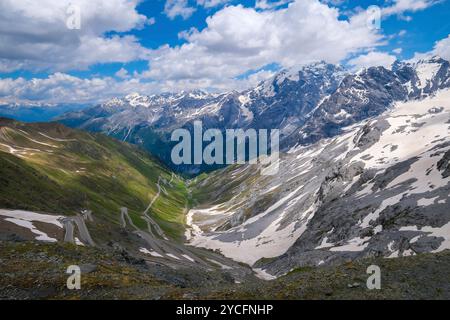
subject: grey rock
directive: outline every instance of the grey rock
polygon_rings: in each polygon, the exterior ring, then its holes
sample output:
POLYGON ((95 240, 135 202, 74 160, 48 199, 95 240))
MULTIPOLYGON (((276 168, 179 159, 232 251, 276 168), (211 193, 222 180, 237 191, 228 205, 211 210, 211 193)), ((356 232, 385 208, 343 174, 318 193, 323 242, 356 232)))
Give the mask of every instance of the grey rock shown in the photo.
POLYGON ((97 269, 97 265, 93 264, 83 264, 79 266, 82 273, 83 274, 87 274, 95 272, 97 269))
POLYGON ((348 288, 356 288, 360 287, 360 283, 356 282, 354 283, 348 284, 348 288))

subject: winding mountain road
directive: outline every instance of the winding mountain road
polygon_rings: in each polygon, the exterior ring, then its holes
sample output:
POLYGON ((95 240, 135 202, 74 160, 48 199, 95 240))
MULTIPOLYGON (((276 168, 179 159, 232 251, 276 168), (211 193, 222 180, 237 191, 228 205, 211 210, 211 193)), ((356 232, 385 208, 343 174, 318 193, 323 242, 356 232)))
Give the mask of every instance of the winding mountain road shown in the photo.
POLYGON ((93 240, 85 223, 85 219, 92 219, 92 216, 89 215, 85 217, 79 215, 72 217, 66 217, 61 221, 64 227, 65 231, 64 241, 71 243, 76 243, 74 235, 74 226, 76 225, 79 235, 80 239, 83 243, 91 246, 95 246, 95 242, 93 240))
MULTIPOLYGON (((127 208, 123 207, 120 210, 120 224, 123 229, 129 228, 145 242, 145 248, 141 247, 139 250, 144 256, 145 260, 151 263, 157 263, 165 265, 175 269, 182 268, 200 268, 208 271, 220 269, 227 270, 237 281, 242 279, 252 273, 251 269, 244 267, 238 263, 219 254, 205 249, 188 246, 171 239, 166 235, 159 225, 149 214, 151 209, 161 195, 162 183, 171 184, 175 178, 173 174, 169 182, 159 177, 157 184, 157 192, 150 202, 146 209, 142 214, 142 218, 147 222, 147 229, 143 230, 137 227, 131 218, 127 208)), ((92 238, 86 225, 86 221, 93 221, 92 212, 87 210, 76 216, 68 217, 60 220, 64 227, 65 232, 64 241, 71 243, 79 243, 79 239, 74 236, 77 229, 77 235, 83 244, 94 246, 96 245, 92 238)))
POLYGON ((162 188, 161 183, 164 182, 168 184, 172 183, 174 178, 173 174, 169 182, 166 181, 160 177, 157 183, 157 192, 150 202, 143 214, 143 218, 148 224, 147 230, 141 230, 133 223, 126 208, 121 208, 121 223, 123 228, 130 226, 135 234, 139 235, 149 247, 145 248, 151 254, 146 254, 146 261, 161 263, 175 268, 182 267, 200 267, 206 270, 219 269, 224 269, 235 275, 236 280, 252 272, 245 268, 243 268, 240 264, 217 253, 205 249, 188 246, 169 239, 161 228, 148 213, 160 196, 162 188))

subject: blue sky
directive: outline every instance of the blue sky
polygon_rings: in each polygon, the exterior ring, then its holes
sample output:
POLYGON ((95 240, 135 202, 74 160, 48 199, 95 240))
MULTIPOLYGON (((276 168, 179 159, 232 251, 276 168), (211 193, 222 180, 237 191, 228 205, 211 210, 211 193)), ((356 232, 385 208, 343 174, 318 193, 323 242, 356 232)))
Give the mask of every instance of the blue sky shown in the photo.
POLYGON ((438 54, 448 59, 450 47, 450 23, 448 18, 450 11, 450 0, 393 0, 389 1, 309 0, 111 0, 64 0, 22 1, 4 0, 0 6, 0 38, 4 39, 0 53, 0 102, 56 103, 63 102, 95 102, 133 92, 152 93, 197 89, 220 91, 247 88, 270 76, 280 68, 294 67, 318 60, 344 64, 351 68, 367 67, 373 65, 389 65, 396 59, 407 60, 427 54, 438 54), (381 29, 370 29, 367 25, 367 8, 374 5, 381 9, 381 29), (73 3, 80 9, 80 30, 67 29, 66 22, 72 16, 65 11, 73 3))

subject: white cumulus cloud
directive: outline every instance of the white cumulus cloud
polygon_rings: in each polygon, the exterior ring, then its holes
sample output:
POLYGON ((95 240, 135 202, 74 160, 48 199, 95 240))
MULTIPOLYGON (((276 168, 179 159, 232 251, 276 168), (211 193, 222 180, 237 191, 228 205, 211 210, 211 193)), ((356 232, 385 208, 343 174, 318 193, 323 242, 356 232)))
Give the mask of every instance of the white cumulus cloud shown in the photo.
POLYGON ((348 64, 356 69, 364 68, 368 68, 376 66, 382 66, 389 69, 396 60, 396 57, 387 53, 381 52, 373 51, 366 54, 361 55, 348 61, 348 64))
MULTIPOLYGON (((168 18, 173 19, 180 17, 186 20, 191 17, 193 13, 197 10, 193 1, 185 0, 166 0, 164 8, 164 12, 168 18)), ((223 5, 231 1, 232 0, 196 0, 196 4, 205 8, 208 9, 223 5)))
POLYGON ((183 82, 188 80, 213 86, 219 86, 249 70, 257 70, 268 64, 277 63, 285 67, 308 63, 319 60, 337 63, 351 54, 376 46, 383 37, 375 31, 368 28, 365 21, 339 20, 339 11, 317 0, 294 1, 286 8, 275 10, 265 10, 259 11, 254 8, 247 8, 241 5, 225 7, 207 19, 207 27, 201 31, 194 29, 181 34, 187 42, 180 46, 172 47, 165 45, 152 52, 150 60, 150 70, 143 76, 159 81, 183 82))
POLYGON ((117 36, 107 37, 103 34, 111 31, 124 32, 154 23, 154 19, 146 17, 135 10, 139 0, 99 0, 95 1, 85 0, 42 0, 38 1, 28 0, 1 0, 0 5, 0 72, 6 72, 20 69, 37 70, 46 69, 56 71, 63 71, 73 69, 86 69, 90 66, 97 63, 120 62, 128 62, 146 58, 150 50, 141 46, 138 40, 133 36, 117 36), (75 6, 79 9, 80 30, 67 28, 67 22, 74 14, 67 9, 71 6, 75 6))

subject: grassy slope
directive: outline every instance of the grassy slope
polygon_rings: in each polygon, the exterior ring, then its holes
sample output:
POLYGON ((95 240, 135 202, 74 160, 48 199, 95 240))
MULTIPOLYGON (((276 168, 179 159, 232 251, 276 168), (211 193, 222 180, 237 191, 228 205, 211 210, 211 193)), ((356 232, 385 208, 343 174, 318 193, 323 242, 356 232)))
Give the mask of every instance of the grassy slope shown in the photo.
POLYGON ((250 185, 259 177, 259 172, 245 171, 245 173, 234 176, 234 172, 242 169, 242 167, 238 165, 232 165, 226 168, 217 170, 210 173, 203 173, 191 181, 191 187, 193 191, 193 197, 195 204, 202 205, 208 205, 222 203, 228 201, 237 193, 244 195, 245 191, 241 190, 240 188, 243 184, 250 185))
MULTIPOLYGON (((74 215, 84 209, 91 209, 95 215, 104 218, 105 223, 120 224, 120 207, 127 207, 136 225, 141 228, 146 228, 146 223, 140 216, 156 194, 158 177, 162 177, 167 183, 171 178, 171 173, 154 159, 134 146, 126 144, 99 134, 91 134, 67 128, 56 123, 28 124, 0 119, 0 208, 22 209, 70 215, 74 215), (9 145, 20 152, 10 153, 9 145), (56 139, 47 138, 40 133, 56 139)), ((187 190, 183 180, 175 176, 171 184, 162 184, 167 192, 163 192, 149 212, 161 225, 163 229, 173 237, 180 237, 184 229, 184 213, 187 195, 187 190)))

